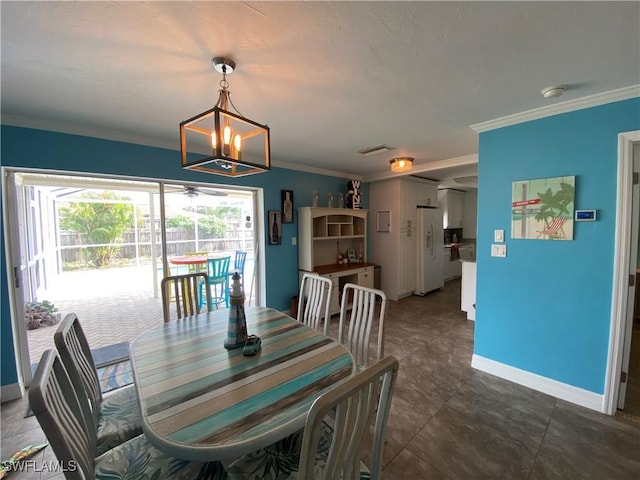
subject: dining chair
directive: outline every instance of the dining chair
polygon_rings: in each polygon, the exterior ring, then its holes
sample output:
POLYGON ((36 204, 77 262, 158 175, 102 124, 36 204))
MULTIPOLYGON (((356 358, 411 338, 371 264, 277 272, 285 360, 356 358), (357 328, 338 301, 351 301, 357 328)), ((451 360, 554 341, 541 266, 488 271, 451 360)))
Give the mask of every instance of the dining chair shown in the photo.
POLYGON ((163 309, 163 315, 165 323, 171 321, 171 307, 172 299, 175 300, 176 316, 177 319, 196 314, 202 310, 203 300, 203 295, 206 299, 207 311, 210 311, 211 292, 209 288, 205 288, 208 284, 208 275, 203 272, 198 272, 180 275, 169 276, 162 279, 161 286, 163 309))
POLYGON ((67 480, 84 480, 88 479, 107 480, 118 478, 144 478, 182 480, 199 478, 218 479, 226 478, 224 467, 218 462, 193 462, 169 457, 148 443, 144 435, 140 435, 100 455, 97 454, 97 441, 96 432, 91 428, 92 424, 90 413, 84 408, 65 367, 55 350, 49 349, 43 353, 28 392, 30 406, 52 449, 56 459, 64 470, 64 475, 67 480))
MULTIPOLYGON (((207 268, 208 280, 207 284, 211 292, 210 297, 208 301, 209 309, 213 308, 214 305, 217 309, 219 305, 224 304, 228 309, 229 303, 228 291, 229 287, 229 274, 230 256, 225 257, 211 258, 207 259, 207 268)), ((201 295, 200 302, 200 307, 205 302, 201 295)), ((202 284, 202 288, 205 289, 205 284, 202 284)))
POLYGON ((97 449, 98 455, 142 433, 142 425, 135 388, 131 385, 115 390, 103 395, 101 391, 98 375, 88 342, 76 313, 69 313, 64 319, 54 334, 54 344, 63 362, 75 389, 87 405, 90 412, 91 423, 90 427, 97 437, 97 449))
POLYGON ((314 274, 305 273, 302 278, 299 296, 297 314, 297 320, 302 323, 316 330, 321 331, 328 336, 330 319, 330 298, 332 286, 331 279, 314 274))
POLYGON ((247 253, 246 251, 235 250, 234 264, 232 269, 230 269, 229 274, 231 277, 237 270, 240 274, 242 279, 244 279, 244 269, 247 253))
POLYGON ((305 479, 314 478, 356 480, 361 478, 380 479, 386 430, 392 397, 399 368, 398 360, 392 356, 387 356, 346 381, 324 393, 314 401, 307 415, 301 447, 298 478, 305 479), (330 435, 326 433, 328 428, 325 422, 328 417, 333 418, 330 435), (364 463, 367 456, 369 460, 369 466, 364 463))
POLYGON ((370 356, 369 349, 372 330, 377 329, 377 349, 375 357, 376 362, 384 356, 384 321, 387 309, 387 301, 385 293, 381 290, 366 287, 351 283, 344 284, 341 304, 339 325, 338 340, 349 348, 359 369, 370 365, 370 356))
MULTIPOLYGON (((188 269, 187 273, 193 273, 201 271, 201 265, 197 264, 191 264, 187 265, 188 269)), ((202 256, 206 257, 209 253, 206 251, 200 251, 198 252, 187 252, 186 251, 185 256, 202 256)))

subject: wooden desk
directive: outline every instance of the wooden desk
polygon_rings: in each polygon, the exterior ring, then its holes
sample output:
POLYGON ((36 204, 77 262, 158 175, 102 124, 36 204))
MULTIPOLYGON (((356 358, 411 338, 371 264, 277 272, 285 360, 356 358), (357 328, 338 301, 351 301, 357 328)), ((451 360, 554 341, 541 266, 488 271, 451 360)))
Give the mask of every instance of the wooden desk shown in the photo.
POLYGON ((169 455, 189 460, 211 461, 237 457, 265 447, 303 428, 307 412, 314 400, 322 393, 353 374, 354 362, 350 353, 343 345, 276 310, 262 307, 246 307, 248 331, 262 338, 262 350, 254 357, 243 357, 241 348, 228 351, 223 346, 227 328, 228 310, 219 310, 165 323, 138 336, 130 346, 131 363, 140 405, 144 433, 152 444, 169 455))

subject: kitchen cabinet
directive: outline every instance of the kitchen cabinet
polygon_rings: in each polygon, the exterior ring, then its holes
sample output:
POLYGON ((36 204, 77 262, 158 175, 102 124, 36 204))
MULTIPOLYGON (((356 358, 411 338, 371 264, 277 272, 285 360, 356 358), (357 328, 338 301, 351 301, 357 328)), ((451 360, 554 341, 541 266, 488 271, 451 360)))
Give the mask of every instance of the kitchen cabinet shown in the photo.
POLYGON ((437 205, 437 183, 433 181, 414 177, 402 177, 371 183, 369 188, 370 210, 375 217, 372 219, 370 229, 371 259, 373 263, 381 265, 380 286, 389 300, 396 300, 412 294, 416 288, 417 233, 416 229, 417 213, 417 205, 437 205), (389 218, 388 228, 384 229, 378 228, 377 219, 379 215, 389 218))
POLYGON ((476 263, 474 262, 462 261, 462 276, 461 299, 461 310, 467 312, 467 319, 475 321, 476 305, 476 263))
POLYGON ((443 210, 443 225, 445 229, 452 228, 462 228, 463 222, 464 192, 448 189, 442 189, 438 191, 438 206, 443 210))
POLYGON ((299 244, 298 248, 300 279, 304 273, 313 272, 331 279, 332 283, 330 310, 331 315, 340 312, 340 297, 344 283, 353 283, 372 288, 374 280, 374 265, 366 262, 367 254, 367 210, 357 210, 333 208, 309 207, 300 207, 298 211, 298 238, 299 244), (356 255, 361 261, 357 263, 337 264, 338 254, 346 255, 348 249, 353 249, 356 255))

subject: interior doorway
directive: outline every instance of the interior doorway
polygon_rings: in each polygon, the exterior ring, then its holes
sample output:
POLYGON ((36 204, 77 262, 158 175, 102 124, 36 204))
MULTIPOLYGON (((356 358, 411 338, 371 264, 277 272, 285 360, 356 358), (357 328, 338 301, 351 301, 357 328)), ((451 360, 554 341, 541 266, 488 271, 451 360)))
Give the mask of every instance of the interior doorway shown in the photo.
POLYGON ((251 275, 254 303, 261 302, 257 271, 260 262, 256 255, 257 210, 260 204, 257 190, 224 186, 168 184, 159 181, 7 171, 5 185, 6 208, 16 215, 5 215, 5 231, 10 244, 7 260, 20 283, 14 290, 12 309, 19 367, 24 386, 28 386, 34 368, 44 350, 53 347, 53 335, 61 318, 70 312, 78 315, 92 348, 116 352, 127 351, 127 344, 141 332, 163 321, 159 287, 169 256, 194 251, 249 250, 245 273, 251 275), (172 239, 168 244, 161 240, 168 236, 172 239), (224 219, 215 215, 225 211, 224 219))

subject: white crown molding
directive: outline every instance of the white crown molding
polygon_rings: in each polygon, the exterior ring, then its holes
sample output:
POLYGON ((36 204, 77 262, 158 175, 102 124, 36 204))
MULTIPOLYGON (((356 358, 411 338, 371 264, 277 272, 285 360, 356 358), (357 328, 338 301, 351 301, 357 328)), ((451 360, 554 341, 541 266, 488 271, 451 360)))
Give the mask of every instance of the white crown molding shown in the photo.
POLYGON ((389 171, 383 173, 367 176, 362 180, 365 182, 370 182, 413 175, 426 172, 435 171, 448 168, 464 166, 470 165, 474 165, 478 163, 478 154, 472 154, 470 155, 456 157, 449 159, 440 160, 418 165, 414 163, 414 167, 409 171, 403 174, 400 174, 389 171))
POLYGON ((474 130, 479 133, 538 119, 569 112, 629 99, 640 96, 640 84, 611 91, 567 101, 523 112, 476 124, 469 126, 474 130))
POLYGON ((330 176, 349 179, 352 180, 359 180, 363 181, 362 176, 331 170, 325 169, 303 165, 294 163, 279 161, 277 162, 272 162, 272 166, 279 168, 294 170, 309 173, 330 176))
POLYGON ((3 114, 1 118, 2 124, 11 126, 28 128, 82 136, 114 141, 154 147, 172 150, 177 150, 177 138, 175 143, 164 139, 134 135, 120 131, 101 129, 56 121, 54 122, 46 120, 3 114))
POLYGON ((596 393, 523 370, 474 354, 473 353, 471 366, 476 369, 524 386, 555 397, 605 414, 603 396, 596 393))
MULTIPOLYGON (((135 144, 177 151, 178 142, 172 142, 162 139, 133 135, 125 132, 92 128, 87 126, 81 126, 60 122, 54 122, 43 120, 11 115, 2 115, 1 120, 3 125, 35 129, 102 139, 107 140, 135 144)), ((322 175, 358 180, 362 180, 361 176, 351 174, 342 172, 324 169, 286 162, 277 161, 273 161, 271 166, 275 167, 322 175)))

